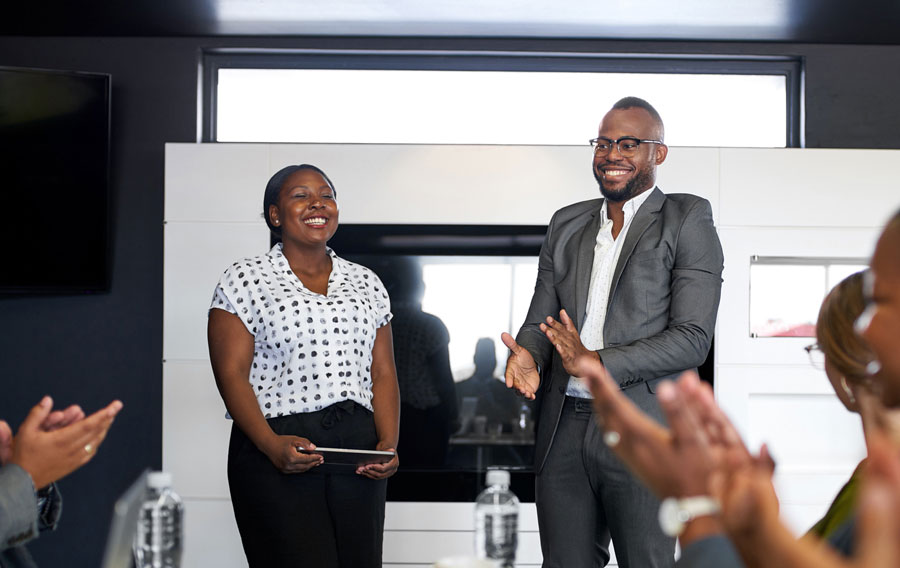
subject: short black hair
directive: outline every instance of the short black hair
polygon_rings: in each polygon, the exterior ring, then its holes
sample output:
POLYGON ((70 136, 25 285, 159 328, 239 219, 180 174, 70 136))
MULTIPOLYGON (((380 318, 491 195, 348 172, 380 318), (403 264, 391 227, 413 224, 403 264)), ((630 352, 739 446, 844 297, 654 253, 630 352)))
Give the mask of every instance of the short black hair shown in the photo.
POLYGON ((263 217, 272 234, 281 237, 281 228, 272 224, 268 214, 269 207, 277 204, 281 189, 288 177, 294 173, 301 170, 311 170, 320 174, 336 194, 336 188, 325 172, 316 166, 309 164, 298 164, 284 167, 273 175, 268 182, 265 189, 263 207, 263 217))
POLYGON ((658 111, 648 102, 642 98, 631 96, 627 96, 616 102, 611 108, 615 110, 625 110, 633 108, 640 108, 646 110, 657 124, 660 130, 660 140, 664 140, 664 123, 658 111))

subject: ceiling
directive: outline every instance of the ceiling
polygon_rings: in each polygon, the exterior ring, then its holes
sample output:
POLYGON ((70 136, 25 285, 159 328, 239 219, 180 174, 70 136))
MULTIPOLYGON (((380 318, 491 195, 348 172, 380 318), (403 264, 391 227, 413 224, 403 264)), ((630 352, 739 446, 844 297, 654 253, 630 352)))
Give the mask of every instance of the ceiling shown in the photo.
POLYGON ((766 41, 808 43, 900 44, 900 3, 895 0, 647 0, 123 0, 94 0, 86 3, 69 0, 45 0, 41 2, 22 2, 6 6, 0 26, 0 35, 55 36, 211 36, 234 35, 272 36, 327 35, 331 36, 548 37, 612 39, 732 41, 766 41))

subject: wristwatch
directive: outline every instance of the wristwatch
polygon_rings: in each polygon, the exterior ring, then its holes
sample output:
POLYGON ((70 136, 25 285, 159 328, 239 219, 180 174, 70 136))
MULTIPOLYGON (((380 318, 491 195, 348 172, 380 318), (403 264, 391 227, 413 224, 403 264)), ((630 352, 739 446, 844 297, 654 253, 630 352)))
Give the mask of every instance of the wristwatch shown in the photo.
POLYGON ((716 514, 722 509, 716 499, 708 496, 694 496, 682 498, 669 497, 663 500, 660 506, 658 516, 661 529, 668 536, 677 537, 683 532, 686 524, 697 517, 716 514))

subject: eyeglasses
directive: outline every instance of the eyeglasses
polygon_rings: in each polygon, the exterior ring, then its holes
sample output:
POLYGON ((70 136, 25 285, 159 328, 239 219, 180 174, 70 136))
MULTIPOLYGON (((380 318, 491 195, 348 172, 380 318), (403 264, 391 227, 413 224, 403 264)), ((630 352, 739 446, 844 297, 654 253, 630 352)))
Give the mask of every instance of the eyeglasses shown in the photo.
POLYGON ((611 150, 614 145, 620 154, 625 157, 633 157, 637 152, 641 143, 665 144, 660 140, 647 140, 641 139, 631 136, 625 136, 616 140, 600 137, 589 140, 589 143, 593 149, 594 155, 607 155, 611 150))
POLYGON ((818 343, 815 343, 804 347, 804 349, 808 354, 811 364, 818 369, 823 370, 825 365, 825 358, 824 353, 818 343))

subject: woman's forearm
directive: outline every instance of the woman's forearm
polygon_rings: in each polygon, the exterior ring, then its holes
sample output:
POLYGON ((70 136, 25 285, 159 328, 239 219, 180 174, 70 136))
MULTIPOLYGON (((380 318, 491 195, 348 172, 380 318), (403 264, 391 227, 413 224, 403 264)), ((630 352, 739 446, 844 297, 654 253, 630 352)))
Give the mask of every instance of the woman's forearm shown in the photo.
POLYGON ((399 436, 400 402, 400 396, 393 356, 392 340, 390 323, 378 329, 373 350, 372 379, 372 403, 376 430, 379 441, 379 446, 383 448, 396 448, 399 436))

